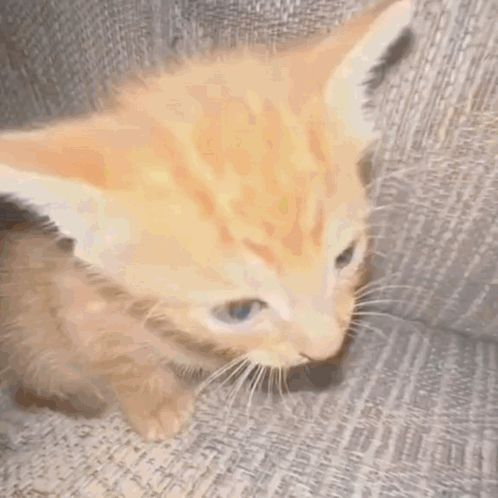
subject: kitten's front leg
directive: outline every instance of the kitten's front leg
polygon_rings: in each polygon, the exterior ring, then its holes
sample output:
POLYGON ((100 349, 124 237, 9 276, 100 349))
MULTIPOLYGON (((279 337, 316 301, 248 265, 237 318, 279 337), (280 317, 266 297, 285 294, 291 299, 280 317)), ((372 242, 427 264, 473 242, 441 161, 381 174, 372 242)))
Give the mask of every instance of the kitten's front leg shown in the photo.
POLYGON ((97 290, 82 279, 67 278, 62 287, 72 290, 61 294, 61 299, 69 295, 66 301, 67 323, 74 341, 84 350, 92 372, 103 381, 114 394, 126 417, 139 434, 148 440, 159 440, 168 438, 178 432, 192 412, 194 396, 171 369, 167 368, 167 362, 174 358, 174 351, 169 351, 167 346, 158 347, 157 340, 136 320, 127 313, 125 307, 101 297, 97 290))
POLYGON ((146 332, 135 324, 125 314, 119 314, 113 319, 108 319, 106 328, 98 334, 98 339, 92 341, 93 359, 93 367, 113 392, 125 416, 137 432, 149 441, 166 439, 176 434, 182 427, 193 411, 194 394, 164 362, 166 358, 159 356, 146 339, 146 332), (116 330, 118 322, 125 333, 112 333, 109 329, 116 330))

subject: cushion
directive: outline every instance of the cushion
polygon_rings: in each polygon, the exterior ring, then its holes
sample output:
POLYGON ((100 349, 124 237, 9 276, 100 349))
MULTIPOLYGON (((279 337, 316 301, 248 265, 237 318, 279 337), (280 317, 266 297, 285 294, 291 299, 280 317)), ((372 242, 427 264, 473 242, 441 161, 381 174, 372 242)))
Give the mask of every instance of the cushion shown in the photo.
POLYGON ((115 412, 103 419, 74 420, 47 410, 35 415, 13 409, 6 395, 0 398, 0 496, 70 496, 76 498, 112 497, 147 498, 154 496, 219 498, 277 496, 297 498, 379 496, 388 498, 429 497, 498 496, 498 345, 483 339, 479 340, 456 334, 428 331, 396 318, 385 317, 360 331, 346 359, 342 381, 336 378, 325 390, 313 391, 305 388, 285 396, 283 401, 277 394, 255 393, 249 410, 247 392, 240 392, 228 411, 231 386, 216 386, 206 391, 186 432, 169 442, 145 444, 115 412))

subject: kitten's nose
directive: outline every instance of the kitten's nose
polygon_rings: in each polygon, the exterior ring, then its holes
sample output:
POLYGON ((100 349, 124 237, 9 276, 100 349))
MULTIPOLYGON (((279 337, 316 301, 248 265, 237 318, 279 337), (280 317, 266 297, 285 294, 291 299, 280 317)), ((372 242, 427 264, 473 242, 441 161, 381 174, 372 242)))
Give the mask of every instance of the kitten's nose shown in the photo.
POLYGON ((299 353, 301 357, 302 357, 312 362, 319 362, 327 360, 330 356, 328 354, 327 356, 323 355, 322 357, 317 357, 319 356, 313 357, 308 355, 304 353, 299 353))
POLYGON ((299 354, 302 358, 312 362, 324 362, 336 356, 340 350, 343 342, 342 338, 337 337, 337 339, 326 344, 322 343, 315 343, 309 344, 305 347, 300 348, 299 354))
POLYGON ((313 303, 301 303, 296 308, 293 319, 293 344, 297 351, 303 359, 314 362, 322 362, 336 355, 342 346, 344 335, 336 321, 334 314, 322 310, 321 307, 313 303))

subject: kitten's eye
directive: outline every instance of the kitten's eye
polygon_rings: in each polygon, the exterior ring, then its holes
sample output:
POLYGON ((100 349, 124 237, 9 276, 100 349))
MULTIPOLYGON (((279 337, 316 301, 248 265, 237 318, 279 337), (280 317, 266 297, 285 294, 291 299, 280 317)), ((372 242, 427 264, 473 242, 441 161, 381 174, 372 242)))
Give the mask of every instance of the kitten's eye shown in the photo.
POLYGON ((342 269, 349 265, 351 263, 354 253, 356 245, 353 241, 346 249, 337 256, 335 261, 335 265, 337 269, 342 269))
POLYGON ((267 306, 265 302, 255 299, 246 299, 244 300, 232 301, 213 309, 212 313, 217 319, 226 323, 240 323, 248 320, 252 318, 264 308, 267 306))

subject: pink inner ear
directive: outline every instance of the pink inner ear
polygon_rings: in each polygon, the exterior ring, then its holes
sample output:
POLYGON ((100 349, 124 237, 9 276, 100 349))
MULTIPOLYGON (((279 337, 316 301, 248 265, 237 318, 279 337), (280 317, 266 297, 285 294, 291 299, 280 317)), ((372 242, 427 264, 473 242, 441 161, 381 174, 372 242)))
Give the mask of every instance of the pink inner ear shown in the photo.
MULTIPOLYGON (((311 99, 321 94, 327 102, 334 98, 334 94, 343 93, 345 88, 352 94, 362 93, 361 85, 366 81, 369 71, 377 64, 389 45, 393 43, 410 21, 412 13, 412 5, 410 0, 384 0, 378 2, 361 14, 354 17, 328 35, 316 38, 300 48, 286 52, 278 59, 282 65, 288 69, 292 85, 292 104, 299 109, 311 99), (332 85, 334 92, 329 91, 332 85)), ((341 100, 342 96, 338 95, 337 99, 341 100)))
POLYGON ((92 185, 101 187, 105 186, 105 179, 104 160, 97 147, 92 144, 90 140, 83 140, 74 136, 65 136, 65 134, 50 130, 42 130, 38 132, 31 132, 0 136, 0 161, 11 168, 40 173, 59 178, 81 180, 92 185))

